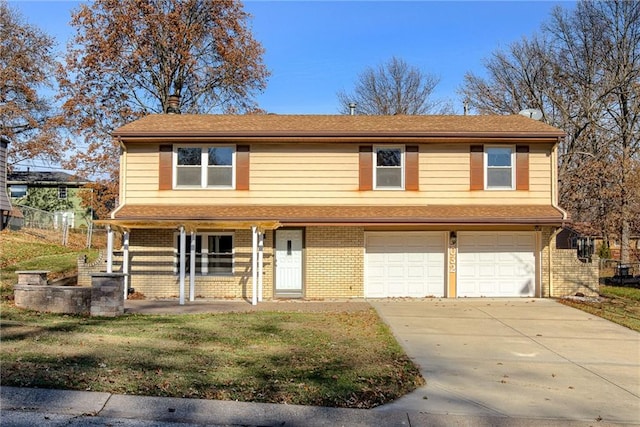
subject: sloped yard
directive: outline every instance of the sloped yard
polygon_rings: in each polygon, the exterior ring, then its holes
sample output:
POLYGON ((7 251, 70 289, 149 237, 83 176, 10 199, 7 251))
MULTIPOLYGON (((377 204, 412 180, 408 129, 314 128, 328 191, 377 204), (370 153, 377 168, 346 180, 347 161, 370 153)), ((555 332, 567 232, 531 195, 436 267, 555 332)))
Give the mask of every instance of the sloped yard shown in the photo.
POLYGON ((561 299, 562 303, 585 311, 640 332, 640 289, 631 287, 607 286, 600 286, 600 293, 601 297, 598 301, 587 299, 582 300, 572 299, 561 299))

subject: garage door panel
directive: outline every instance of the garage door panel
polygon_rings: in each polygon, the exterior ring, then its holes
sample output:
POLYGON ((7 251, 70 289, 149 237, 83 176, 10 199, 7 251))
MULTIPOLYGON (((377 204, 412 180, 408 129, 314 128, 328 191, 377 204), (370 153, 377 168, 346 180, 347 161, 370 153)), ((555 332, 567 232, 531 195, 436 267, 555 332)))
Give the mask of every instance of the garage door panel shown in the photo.
POLYGON ((444 233, 438 232, 373 232, 367 233, 365 252, 365 297, 422 297, 430 295, 443 296, 445 285, 445 244, 444 233), (382 290, 376 285, 382 281, 382 290))
POLYGON ((483 296, 533 296, 535 292, 535 235, 530 232, 459 232, 458 237, 458 261, 457 292, 458 296, 478 297, 483 296))

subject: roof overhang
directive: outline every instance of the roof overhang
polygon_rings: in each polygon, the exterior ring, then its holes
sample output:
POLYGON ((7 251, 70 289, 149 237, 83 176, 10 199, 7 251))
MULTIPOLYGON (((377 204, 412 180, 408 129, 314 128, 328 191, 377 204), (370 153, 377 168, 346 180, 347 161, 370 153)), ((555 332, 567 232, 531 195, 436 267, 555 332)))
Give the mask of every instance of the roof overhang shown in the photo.
POLYGON ((164 142, 187 141, 268 142, 272 141, 304 143, 311 142, 336 143, 381 141, 390 142, 467 142, 481 139, 506 142, 512 141, 543 142, 556 142, 566 135, 563 131, 547 124, 518 115, 485 115, 479 116, 439 115, 378 115, 374 116, 360 115, 353 116, 339 115, 223 115, 156 114, 149 115, 114 130, 112 135, 123 142, 164 142))
POLYGON ((97 224, 108 225, 125 230, 138 229, 175 229, 182 227, 192 230, 215 229, 247 229, 254 226, 264 230, 274 229, 285 226, 402 226, 471 225, 540 225, 561 226, 567 223, 562 212, 550 205, 523 205, 519 206, 481 205, 368 206, 254 205, 243 206, 235 205, 211 206, 189 205, 125 205, 113 213, 112 219, 97 221, 97 224))

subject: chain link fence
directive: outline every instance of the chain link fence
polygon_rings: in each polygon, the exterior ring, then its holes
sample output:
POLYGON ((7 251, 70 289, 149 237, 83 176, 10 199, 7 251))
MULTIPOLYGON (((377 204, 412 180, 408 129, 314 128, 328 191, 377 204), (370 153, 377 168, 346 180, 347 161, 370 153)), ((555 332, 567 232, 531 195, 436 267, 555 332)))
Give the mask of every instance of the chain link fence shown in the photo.
POLYGON ((92 221, 88 227, 78 228, 74 228, 74 212, 50 212, 26 206, 14 204, 13 215, 8 223, 11 230, 22 230, 48 241, 59 243, 65 246, 69 245, 70 236, 74 238, 74 242, 78 241, 78 235, 86 235, 86 247, 91 248, 95 237, 106 235, 104 229, 94 229, 92 221))

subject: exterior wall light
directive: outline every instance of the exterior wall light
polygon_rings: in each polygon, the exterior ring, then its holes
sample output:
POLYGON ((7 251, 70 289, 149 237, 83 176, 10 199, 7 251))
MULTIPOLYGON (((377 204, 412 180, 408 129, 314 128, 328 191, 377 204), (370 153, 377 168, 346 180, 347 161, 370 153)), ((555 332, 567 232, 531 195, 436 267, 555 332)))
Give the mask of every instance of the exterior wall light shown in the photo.
POLYGON ((457 242, 457 234, 455 231, 451 231, 450 234, 450 246, 456 246, 457 242))

